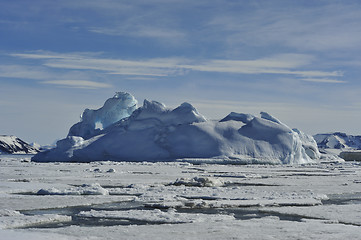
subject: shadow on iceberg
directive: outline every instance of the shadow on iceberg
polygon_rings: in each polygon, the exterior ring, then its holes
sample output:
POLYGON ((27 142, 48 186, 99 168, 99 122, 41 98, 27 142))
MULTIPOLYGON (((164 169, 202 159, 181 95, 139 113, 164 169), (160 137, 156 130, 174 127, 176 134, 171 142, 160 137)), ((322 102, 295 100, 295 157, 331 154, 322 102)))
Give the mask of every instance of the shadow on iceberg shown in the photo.
POLYGON ((260 117, 247 114, 233 112, 220 121, 214 121, 208 120, 203 116, 189 103, 184 103, 174 109, 167 108, 164 104, 154 101, 145 100, 142 107, 136 108, 137 102, 131 94, 120 92, 113 97, 107 100, 103 107, 97 110, 85 109, 80 122, 72 126, 67 137, 57 142, 56 148, 36 154, 31 160, 38 162, 53 162, 57 161, 70 162, 86 162, 107 160, 114 161, 185 161, 194 162, 246 164, 251 163, 286 164, 297 164, 310 163, 318 160, 320 156, 316 143, 312 137, 305 134, 298 130, 293 130, 267 113, 262 112, 260 117))

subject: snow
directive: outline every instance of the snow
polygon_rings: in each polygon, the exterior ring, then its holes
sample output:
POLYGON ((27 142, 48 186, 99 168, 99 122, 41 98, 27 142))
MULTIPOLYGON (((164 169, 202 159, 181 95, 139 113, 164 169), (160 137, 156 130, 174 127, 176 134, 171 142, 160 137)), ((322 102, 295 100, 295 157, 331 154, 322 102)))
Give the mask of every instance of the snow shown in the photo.
POLYGON ((305 134, 298 130, 293 130, 268 113, 262 112, 260 117, 241 113, 232 113, 220 121, 212 121, 203 116, 189 103, 184 103, 174 109, 169 109, 163 104, 156 101, 144 100, 143 106, 135 110, 136 99, 128 93, 118 93, 115 97, 108 99, 102 108, 97 110, 85 110, 81 122, 74 125, 70 130, 67 138, 57 141, 57 148, 37 154, 32 160, 39 162, 48 162, 63 161, 67 162, 114 161, 149 161, 153 162, 160 161, 205 161, 209 163, 235 163, 239 164, 258 163, 285 164, 296 164, 311 163, 317 161, 320 157, 317 147, 311 136, 305 134), (96 121, 100 121, 104 129, 95 129, 96 121))
POLYGON ((321 163, 298 165, 254 165, 194 164, 187 162, 120 162, 106 161, 86 163, 72 163, 66 162, 44 163, 30 162, 28 156, 1 155, 0 160, 0 235, 2 239, 161 239, 322 239, 361 239, 361 194, 360 190, 361 164, 357 162, 321 163), (40 195, 38 191, 44 191, 45 195, 40 195))
MULTIPOLYGON (((21 214, 13 216, 4 216, 6 217, 1 223, 0 228, 6 229, 10 229, 23 228, 30 227, 34 225, 49 224, 54 223, 65 222, 69 222, 71 219, 71 217, 62 215, 52 214, 47 214, 39 216, 28 216, 21 214)), ((0 217, 5 217, 1 216, 0 217)))

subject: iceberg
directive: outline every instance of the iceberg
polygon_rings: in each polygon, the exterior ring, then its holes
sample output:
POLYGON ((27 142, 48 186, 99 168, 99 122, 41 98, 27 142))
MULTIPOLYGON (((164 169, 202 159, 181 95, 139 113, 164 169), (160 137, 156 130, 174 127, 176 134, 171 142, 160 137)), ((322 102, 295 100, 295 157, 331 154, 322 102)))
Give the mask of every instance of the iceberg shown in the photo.
POLYGON ((136 108, 137 101, 130 93, 117 93, 115 97, 108 99, 102 108, 95 110, 85 110, 82 116, 82 121, 76 124, 71 128, 67 137, 57 142, 57 146, 53 149, 39 153, 33 157, 31 161, 42 162, 53 162, 57 161, 72 162, 111 161, 135 161, 139 162, 148 161, 154 162, 161 161, 179 161, 242 164, 249 163, 286 164, 302 164, 317 161, 320 155, 316 143, 311 136, 305 134, 298 130, 293 130, 268 113, 262 112, 260 117, 247 114, 233 112, 219 121, 209 120, 201 114, 189 103, 184 103, 174 109, 167 108, 164 104, 154 101, 144 100, 143 106, 136 108), (97 122, 101 123, 104 128, 96 128, 97 122))

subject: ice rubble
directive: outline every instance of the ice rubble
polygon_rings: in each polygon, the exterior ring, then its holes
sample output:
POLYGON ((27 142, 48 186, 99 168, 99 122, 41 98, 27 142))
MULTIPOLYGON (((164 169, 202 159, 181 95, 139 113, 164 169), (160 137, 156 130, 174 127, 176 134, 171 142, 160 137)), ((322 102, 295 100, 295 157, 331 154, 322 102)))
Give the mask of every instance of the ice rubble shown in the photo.
POLYGON ((108 190, 102 187, 97 183, 93 183, 95 184, 84 184, 78 187, 75 187, 63 190, 60 190, 56 188, 44 189, 40 189, 37 193, 37 195, 107 195, 109 194, 108 190))
POLYGON ((143 106, 136 109, 136 100, 131 94, 120 92, 113 97, 107 100, 103 107, 97 110, 85 110, 82 117, 82 121, 72 126, 66 139, 59 140, 56 148, 38 154, 31 160, 39 162, 68 161, 84 162, 104 160, 121 161, 167 161, 183 159, 204 160, 208 162, 235 163, 246 163, 299 164, 313 162, 319 158, 318 148, 312 137, 305 134, 298 130, 293 130, 269 114, 264 112, 258 117, 248 114, 232 113, 219 121, 208 120, 203 116, 189 103, 184 103, 174 109, 167 108, 164 104, 154 101, 145 100, 143 106), (99 121, 104 129, 97 128, 99 121))
POLYGON ((234 216, 226 215, 221 215, 211 216, 207 214, 178 213, 175 209, 171 209, 166 212, 158 209, 152 210, 139 210, 117 211, 97 211, 93 210, 86 212, 80 212, 77 217, 92 218, 105 218, 110 219, 112 218, 117 219, 121 219, 135 221, 141 221, 156 224, 168 224, 191 223, 197 222, 218 221, 226 221, 235 220, 234 216))
POLYGON ((190 186, 203 187, 219 187, 224 185, 224 183, 220 179, 208 177, 195 177, 191 179, 182 178, 178 179, 173 183, 172 184, 177 186, 180 185, 190 186))

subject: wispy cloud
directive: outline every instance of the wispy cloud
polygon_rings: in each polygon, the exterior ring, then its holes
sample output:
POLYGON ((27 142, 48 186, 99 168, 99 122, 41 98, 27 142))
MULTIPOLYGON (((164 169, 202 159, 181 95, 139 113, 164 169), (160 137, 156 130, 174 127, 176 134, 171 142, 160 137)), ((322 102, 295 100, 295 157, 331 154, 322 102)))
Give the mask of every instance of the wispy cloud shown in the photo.
POLYGON ((233 60, 211 60, 199 65, 183 65, 183 67, 198 71, 213 72, 233 73, 244 74, 279 74, 284 75, 309 76, 309 77, 314 76, 342 76, 342 72, 338 71, 323 71, 295 70, 302 66, 297 65, 298 59, 296 62, 292 62, 292 60, 286 61, 279 59, 273 58, 268 59, 262 59, 241 61, 233 60))
POLYGON ((60 53, 48 51, 38 50, 37 51, 33 51, 25 53, 13 53, 7 54, 10 56, 22 58, 27 59, 82 59, 87 57, 89 58, 97 56, 101 54, 100 52, 82 52, 64 53, 60 53))
POLYGON ((132 80, 137 80, 148 81, 152 81, 156 80, 156 78, 152 76, 130 76, 125 79, 132 80))
POLYGON ((55 68, 70 69, 93 70, 102 71, 108 74, 117 75, 132 75, 151 76, 155 76, 162 77, 171 75, 174 71, 176 66, 168 63, 165 59, 160 62, 146 61, 134 61, 118 59, 101 59, 103 58, 95 59, 84 58, 82 59, 55 59, 48 61, 44 63, 45 66, 55 68))
POLYGON ((215 33, 220 37, 214 36, 214 37, 231 46, 239 45, 256 46, 286 46, 304 50, 321 51, 347 49, 360 49, 361 33, 361 27, 359 23, 361 20, 361 11, 360 4, 353 1, 340 4, 325 1, 321 4, 304 6, 290 2, 287 4, 266 4, 261 8, 257 7, 251 11, 240 14, 234 10, 228 9, 228 11, 213 15, 207 25, 207 30, 210 34, 215 33))
MULTIPOLYGON (((166 40, 171 41, 169 40, 174 40, 178 41, 185 38, 185 33, 178 30, 151 26, 144 26, 134 27, 134 26, 127 28, 123 26, 116 26, 112 27, 95 27, 89 28, 89 31, 95 33, 108 35, 115 36, 124 36, 139 37, 159 39, 166 40)), ((168 42, 171 43, 173 42, 168 42)))
POLYGON ((0 78, 11 79, 28 79, 32 80, 37 81, 44 84, 48 84, 70 88, 96 89, 103 88, 108 88, 113 87, 109 84, 91 80, 93 78, 92 75, 85 72, 77 71, 55 71, 44 66, 23 65, 17 64, 19 65, 0 65, 0 78), (78 80, 63 80, 73 78, 78 80))
POLYGON ((347 81, 345 81, 334 79, 317 78, 304 78, 300 80, 310 82, 323 83, 347 83, 347 81))
POLYGON ((14 78, 35 79, 39 79, 44 80, 48 79, 52 77, 44 67, 35 66, 19 65, 21 64, 12 65, 8 64, 10 65, 0 65, 0 77, 5 78, 14 78))
POLYGON ((44 60, 43 65, 52 68, 66 69, 89 70, 101 71, 107 74, 111 74, 143 76, 156 76, 161 77, 179 75, 183 75, 190 71, 211 72, 242 74, 269 74, 292 75, 309 79, 313 79, 316 77, 340 77, 344 74, 339 71, 308 70, 307 68, 314 60, 313 56, 302 54, 282 54, 269 57, 250 60, 201 60, 197 61, 183 58, 162 58, 142 60, 130 60, 101 58, 89 57, 89 55, 70 54, 40 53, 32 53, 12 54, 12 56, 23 58, 41 59, 44 60))
MULTIPOLYGON (((71 27, 94 33, 114 36, 157 39, 168 45, 178 41, 182 42, 189 41, 197 48, 201 48, 205 45, 218 46, 214 51, 219 51, 226 48, 233 50, 235 45, 243 46, 243 49, 260 46, 277 46, 277 49, 287 47, 305 50, 320 51, 343 49, 360 49, 361 33, 361 9, 359 1, 286 1, 282 0, 268 1, 222 1, 216 0, 211 2, 203 0, 193 1, 188 0, 176 1, 153 0, 141 1, 91 0, 93 1, 79 0, 75 1, 69 0, 58 1, 52 4, 44 4, 43 1, 35 0, 30 2, 24 1, 20 4, 10 1, 4 2, 0 13, 5 16, 0 21, 7 22, 13 29, 14 21, 24 24, 24 29, 30 25, 34 30, 41 24, 53 27, 57 27, 71 23, 71 27), (10 13, 11 19, 5 19, 10 13)), ((122 41, 120 37, 113 41, 122 41)))
POLYGON ((110 88, 113 86, 109 84, 96 82, 83 80, 52 80, 50 81, 42 81, 41 83, 45 84, 49 84, 56 85, 62 87, 76 88, 91 89, 106 88, 110 88))

